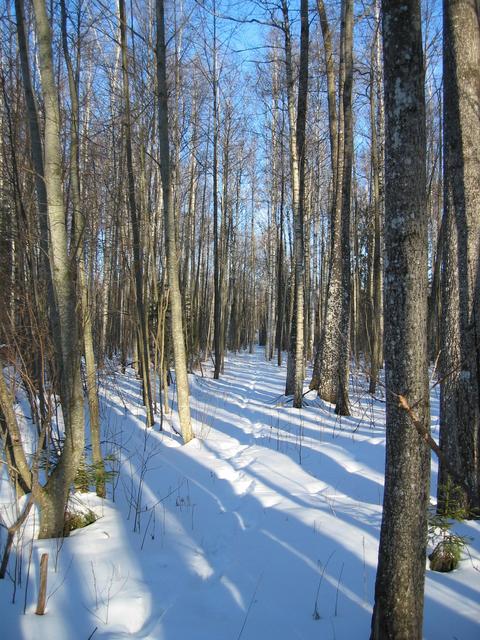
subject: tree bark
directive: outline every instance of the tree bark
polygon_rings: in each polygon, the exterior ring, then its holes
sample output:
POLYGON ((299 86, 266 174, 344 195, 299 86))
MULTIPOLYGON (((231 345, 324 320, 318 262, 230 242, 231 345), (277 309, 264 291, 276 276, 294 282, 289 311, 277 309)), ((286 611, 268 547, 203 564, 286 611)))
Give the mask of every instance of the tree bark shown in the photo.
POLYGON ((38 42, 39 64, 45 114, 44 145, 44 172, 47 200, 53 282, 59 322, 61 354, 59 365, 61 387, 62 409, 65 426, 65 441, 60 459, 41 492, 40 526, 39 537, 44 538, 60 536, 64 534, 64 519, 69 491, 84 451, 84 420, 83 393, 80 368, 80 356, 72 259, 67 250, 67 234, 62 183, 62 156, 60 144, 60 119, 58 91, 54 79, 51 30, 44 0, 33 0, 38 42))
POLYGON ((77 256, 78 272, 77 287, 80 293, 82 326, 85 360, 87 393, 89 409, 89 421, 92 450, 92 459, 95 467, 96 491, 98 496, 105 497, 105 472, 100 443, 100 422, 99 403, 97 391, 96 371, 93 341, 92 312, 89 301, 86 273, 85 258, 83 248, 85 222, 82 209, 80 186, 79 145, 79 119, 78 82, 75 75, 68 46, 67 33, 67 15, 65 0, 61 0, 62 45, 67 68, 71 107, 70 173, 71 177, 71 194, 74 220, 73 225, 75 231, 73 241, 77 256))
POLYGON ((192 432, 189 401, 189 389, 185 346, 183 328, 183 319, 182 302, 179 283, 179 270, 175 231, 175 219, 172 199, 170 153, 168 131, 168 105, 166 71, 166 52, 165 37, 164 4, 163 0, 157 0, 156 6, 157 16, 157 75, 159 98, 158 107, 160 153, 160 168, 162 180, 164 217, 164 227, 170 302, 171 308, 171 328, 174 356, 179 418, 184 443, 188 442, 194 437, 192 432))
POLYGON ((146 412, 146 423, 148 427, 153 426, 154 420, 150 376, 150 361, 148 339, 148 324, 145 309, 143 286, 143 255, 141 241, 139 213, 137 205, 133 160, 131 125, 130 97, 127 61, 126 20, 125 0, 119 0, 119 13, 124 101, 124 122, 128 183, 128 202, 131 219, 133 240, 134 271, 137 317, 137 329, 144 401, 146 412))
POLYGON ((352 117, 351 109, 353 74, 352 52, 353 40, 353 3, 349 0, 342 2, 341 48, 339 78, 339 110, 337 130, 337 163, 332 212, 331 233, 331 247, 324 328, 316 355, 310 389, 317 388, 319 397, 336 405, 336 412, 342 415, 349 415, 348 387, 350 303, 350 202, 353 144, 352 117))
POLYGON ((221 291, 220 256, 219 238, 218 201, 218 155, 219 119, 217 61, 217 43, 216 2, 213 0, 213 67, 212 71, 213 113, 213 228, 214 272, 214 379, 219 379, 223 357, 221 346, 221 335, 222 331, 221 312, 222 308, 221 291))
MULTIPOLYGON (((371 210, 372 240, 369 253, 369 264, 371 271, 369 275, 369 284, 371 288, 369 298, 370 311, 369 318, 370 356, 369 393, 375 394, 377 382, 383 359, 382 338, 382 327, 381 320, 383 311, 382 306, 381 232, 382 204, 380 189, 380 178, 382 158, 379 152, 379 143, 377 131, 378 121, 377 115, 383 107, 376 98, 381 74, 378 56, 380 45, 380 16, 376 6, 376 26, 374 39, 372 44, 370 82, 370 112, 371 146, 371 210)), ((381 137, 383 132, 381 127, 378 127, 381 137)))
POLYGON ((301 0, 301 32, 297 114, 295 119, 295 112, 293 91, 294 85, 292 59, 291 35, 287 3, 282 1, 282 10, 284 23, 286 72, 288 111, 292 193, 292 202, 294 241, 293 261, 294 273, 294 283, 293 292, 294 300, 287 367, 286 395, 293 395, 293 406, 300 409, 302 405, 304 370, 304 275, 305 264, 304 235, 305 179, 305 133, 307 106, 308 80, 308 54, 309 40, 308 1, 301 0))
POLYGON ((343 106, 344 128, 345 135, 343 152, 344 156, 341 192, 341 253, 342 271, 341 310, 338 329, 341 339, 339 345, 338 378, 335 413, 346 416, 350 415, 349 398, 350 326, 351 286, 350 244, 351 192, 353 155, 353 131, 352 100, 353 78, 353 0, 345 0, 344 15, 345 29, 344 44, 345 70, 345 79, 343 93, 343 106))
MULTIPOLYGON (((473 0, 444 0, 444 222, 442 301, 441 350, 441 376, 440 445, 451 465, 465 477, 468 492, 463 490, 463 505, 471 509, 480 509, 480 215, 480 154, 479 149, 480 129, 480 37, 478 6, 473 0)), ((442 509, 449 473, 445 465, 440 463, 438 488, 439 508, 442 509)))
POLYGON ((424 71, 422 48, 420 4, 419 0, 409 0, 399 3, 394 0, 383 0, 383 30, 386 124, 385 192, 386 196, 385 225, 385 317, 386 429, 387 433, 384 501, 371 636, 372 640, 399 639, 420 640, 422 636, 430 451, 425 441, 420 439, 398 397, 403 395, 409 406, 417 405, 417 416, 427 433, 429 422, 429 404, 427 340, 427 225, 426 204, 424 71))
POLYGON ((325 61, 327 81, 327 94, 329 122, 329 133, 331 160, 332 176, 332 184, 336 185, 336 176, 338 156, 338 130, 337 111, 335 93, 335 75, 332 39, 331 31, 325 7, 323 0, 317 0, 317 8, 319 15, 325 54, 325 61))

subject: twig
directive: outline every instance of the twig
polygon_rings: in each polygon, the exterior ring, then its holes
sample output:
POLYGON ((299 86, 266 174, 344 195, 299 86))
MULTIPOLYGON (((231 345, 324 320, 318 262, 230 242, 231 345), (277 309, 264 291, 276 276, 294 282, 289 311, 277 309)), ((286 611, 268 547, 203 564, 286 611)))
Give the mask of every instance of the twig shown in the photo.
MULTIPOLYGON (((426 427, 415 412, 415 408, 423 403, 425 398, 419 398, 411 406, 404 395, 396 393, 386 387, 386 385, 377 379, 378 384, 387 392, 398 398, 399 407, 405 410, 417 432, 421 438, 437 456, 440 461, 445 467, 448 473, 453 479, 460 486, 469 494, 470 490, 464 479, 452 466, 440 447, 435 441, 426 427)), ((429 392, 458 370, 458 365, 449 371, 435 382, 429 389, 429 392)), ((438 356, 435 365, 435 369, 438 361, 438 356)))
POLYGON ((336 617, 338 613, 338 601, 339 589, 343 572, 344 567, 344 563, 342 563, 342 564, 337 585, 336 594, 335 607, 334 616, 336 617))
POLYGON ((237 640, 240 640, 247 622, 251 609, 255 601, 255 597, 262 578, 263 576, 263 572, 262 572, 259 577, 256 584, 255 589, 252 595, 246 614, 241 628, 238 637, 237 635, 237 640))
MULTIPOLYGON (((33 498, 31 493, 28 500, 28 501, 23 511, 17 519, 14 524, 7 528, 7 540, 0 569, 0 579, 3 579, 5 575, 12 546, 13 546, 14 537, 16 532, 22 525, 26 519, 33 505, 33 498)), ((3 523, 0 523, 3 527, 3 523)))
POLYGON ((321 585, 326 569, 328 565, 336 550, 333 550, 329 556, 326 563, 323 567, 319 582, 317 589, 314 606, 314 611, 312 615, 315 621, 321 618, 321 617, 318 611, 318 598, 321 585))
POLYGON ((53 591, 51 591, 46 599, 46 605, 47 605, 50 598, 54 596, 57 591, 62 587, 66 580, 71 567, 73 562, 73 555, 70 559, 70 560, 69 564, 60 583, 57 585, 53 591))

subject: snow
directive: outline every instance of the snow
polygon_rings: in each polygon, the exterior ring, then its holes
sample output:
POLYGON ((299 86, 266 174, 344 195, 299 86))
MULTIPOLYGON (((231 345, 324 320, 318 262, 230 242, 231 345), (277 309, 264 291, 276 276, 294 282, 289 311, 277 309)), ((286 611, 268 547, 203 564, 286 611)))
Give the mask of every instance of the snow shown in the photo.
MULTIPOLYGON (((139 383, 133 372, 105 376, 102 387, 102 416, 107 449, 116 456, 119 473, 109 487, 109 499, 102 500, 89 493, 78 497, 101 517, 93 524, 60 541, 32 541, 31 520, 23 535, 20 553, 22 584, 17 586, 14 605, 12 579, 0 581, 1 636, 4 640, 29 639, 109 640, 133 637, 158 640, 352 639, 369 637, 381 515, 385 440, 384 405, 366 394, 361 372, 355 374, 352 387, 352 417, 339 419, 331 406, 316 400, 311 392, 303 410, 293 409, 283 394, 285 370, 265 361, 262 351, 228 357, 224 375, 216 382, 204 367, 205 377, 190 376, 195 439, 185 447, 167 422, 165 431, 145 430, 139 383), (40 556, 49 552, 48 598, 45 616, 35 616, 40 556)), ((480 524, 469 522, 456 526, 458 533, 473 538, 458 570, 448 574, 426 573, 424 637, 432 640, 453 639, 466 640, 480 637, 480 524)), ((438 398, 434 389, 432 399, 434 433, 438 428, 438 398)), ((5 507, 12 498, 3 475, 0 496, 5 507)), ((15 559, 12 555, 9 572, 13 575, 15 559)), ((432 479, 432 497, 435 493, 435 475, 432 479)))

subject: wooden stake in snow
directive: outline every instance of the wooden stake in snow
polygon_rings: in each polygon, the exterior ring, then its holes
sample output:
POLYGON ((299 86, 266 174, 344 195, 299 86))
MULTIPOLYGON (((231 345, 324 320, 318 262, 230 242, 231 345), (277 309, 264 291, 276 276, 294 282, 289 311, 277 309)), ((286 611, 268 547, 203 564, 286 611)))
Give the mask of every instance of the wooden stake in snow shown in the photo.
POLYGON ((48 563, 48 554, 44 553, 41 557, 40 566, 40 584, 37 604, 36 613, 38 615, 44 615, 45 611, 46 601, 47 579, 48 563))

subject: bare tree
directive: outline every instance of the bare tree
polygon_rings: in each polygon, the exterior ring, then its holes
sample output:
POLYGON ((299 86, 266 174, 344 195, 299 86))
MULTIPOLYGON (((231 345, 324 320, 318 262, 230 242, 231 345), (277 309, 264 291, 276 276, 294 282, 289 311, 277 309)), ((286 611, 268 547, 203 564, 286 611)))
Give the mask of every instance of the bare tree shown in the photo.
POLYGON ((89 408, 89 420, 92 450, 92 457, 95 468, 96 484, 96 491, 99 496, 105 497, 105 472, 100 443, 100 418, 96 376, 96 369, 94 352, 92 319, 93 311, 88 292, 85 258, 83 249, 85 225, 81 197, 79 155, 80 151, 79 128, 78 69, 75 74, 68 45, 67 28, 67 12, 65 4, 65 0, 61 0, 61 17, 62 45, 67 68, 69 89, 71 105, 71 133, 70 156, 71 193, 74 221, 73 226, 75 234, 73 244, 77 253, 75 257, 78 268, 77 288, 79 292, 80 301, 86 371, 86 383, 89 408))
POLYGON ((34 0, 33 4, 38 42, 39 63, 45 114, 44 143, 44 175, 46 190, 50 245, 50 259, 52 267, 53 282, 59 322, 61 351, 58 363, 63 415, 65 426, 65 439, 61 456, 44 487, 36 489, 38 502, 41 506, 40 537, 53 537, 63 535, 65 514, 68 495, 83 453, 84 445, 84 420, 83 391, 81 379, 74 279, 74 255, 68 253, 66 221, 62 183, 62 156, 60 144, 60 123, 59 98, 54 76, 51 29, 44 0, 34 0))
POLYGON ((353 147, 352 96, 353 74, 353 0, 345 0, 342 5, 341 48, 338 87, 338 117, 336 121, 332 120, 332 97, 329 98, 330 135, 337 133, 337 144, 331 143, 332 154, 336 154, 337 163, 334 172, 332 217, 331 226, 331 247, 326 306, 323 330, 315 361, 310 388, 316 388, 321 398, 336 405, 336 412, 342 415, 349 415, 348 385, 350 345, 349 335, 350 319, 350 211, 353 147))
POLYGON ((138 346, 141 370, 144 401, 146 409, 146 422, 149 427, 154 424, 153 406, 150 376, 150 360, 148 338, 148 320, 145 310, 143 279, 144 272, 142 242, 140 227, 139 213, 133 161, 131 122, 130 93, 129 83, 127 49, 125 0, 119 0, 120 40, 121 48, 124 108, 124 123, 128 188, 128 203, 131 221, 133 241, 134 273, 136 300, 138 346))
POLYGON ((157 0, 156 4, 157 18, 157 77, 159 98, 158 103, 158 110, 160 149, 160 165, 163 191, 164 227, 170 302, 171 308, 171 329, 174 352, 175 370, 177 385, 178 410, 183 439, 186 444, 193 438, 190 415, 189 394, 185 345, 184 339, 182 301, 180 292, 178 259, 175 228, 175 221, 171 189, 171 175, 168 118, 168 106, 166 68, 166 54, 164 8, 163 0, 157 0))
POLYGON ((285 41, 285 53, 290 152, 294 238, 294 286, 293 293, 294 301, 287 366, 286 394, 294 394, 293 407, 301 408, 303 395, 304 365, 304 304, 305 296, 304 281, 305 259, 304 214, 305 204, 305 132, 307 109, 309 28, 308 11, 308 1, 301 0, 301 34, 297 108, 295 116, 294 93, 294 85, 291 34, 287 2, 282 1, 283 26, 285 41))

